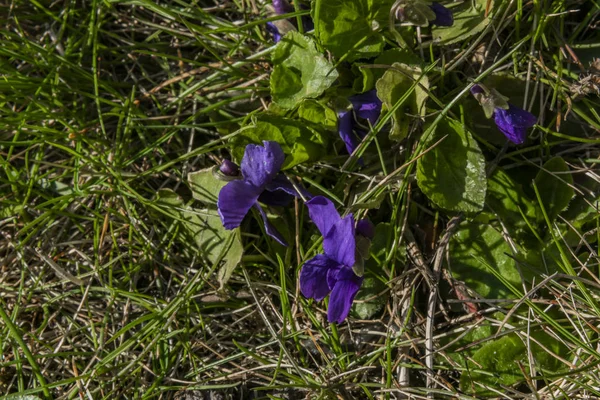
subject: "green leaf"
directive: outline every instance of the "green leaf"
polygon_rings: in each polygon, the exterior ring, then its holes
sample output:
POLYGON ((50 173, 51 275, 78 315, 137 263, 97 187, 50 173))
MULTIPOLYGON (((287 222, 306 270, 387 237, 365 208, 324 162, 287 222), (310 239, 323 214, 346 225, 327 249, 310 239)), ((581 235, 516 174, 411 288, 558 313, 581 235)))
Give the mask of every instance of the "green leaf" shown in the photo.
POLYGON ((600 217, 600 183, 588 176, 579 175, 576 184, 584 194, 577 194, 575 198, 570 202, 568 209, 563 212, 563 217, 574 224, 580 226, 584 224, 595 220, 600 217))
POLYGON ((475 344, 493 335, 492 334, 492 327, 490 323, 485 320, 483 323, 469 330, 466 334, 462 331, 444 337, 440 339, 440 343, 444 346, 449 345, 446 349, 448 356, 456 362, 463 364, 465 364, 467 359, 473 355, 482 345, 481 343, 475 344))
POLYGON ((382 294, 386 287, 379 279, 370 276, 365 278, 358 293, 357 293, 353 307, 354 312, 362 319, 370 319, 382 310, 384 306, 387 302, 389 297, 389 291, 382 294))
POLYGON ((501 233, 489 224, 482 224, 475 222, 463 222, 450 242, 450 257, 449 266, 453 276, 457 279, 466 283, 468 287, 472 289, 484 298, 499 299, 514 298, 514 296, 494 274, 490 271, 490 267, 495 269, 509 282, 517 287, 521 286, 521 279, 514 260, 510 255, 513 253, 510 246, 506 242, 501 233))
POLYGON ((334 130, 337 128, 337 113, 332 109, 315 100, 309 99, 303 101, 298 108, 298 116, 302 119, 316 125, 319 125, 323 128, 334 130))
POLYGON ((473 361, 468 363, 470 368, 461 375, 460 386, 461 390, 471 393, 475 393, 481 395, 486 395, 494 393, 480 385, 484 385, 491 388, 498 388, 502 385, 509 386, 524 379, 518 363, 527 365, 527 361, 526 348, 521 339, 516 334, 511 334, 486 344, 473 355, 473 361))
POLYGON ((486 203, 494 214, 498 216, 509 227, 525 228, 527 226, 522 215, 523 214, 528 218, 531 223, 535 223, 539 218, 539 209, 536 203, 527 196, 523 190, 521 185, 511 178, 501 167, 497 167, 492 175, 488 180, 486 203))
POLYGON ((504 386, 511 386, 526 380, 519 365, 530 375, 528 353, 532 356, 535 366, 538 371, 554 373, 564 368, 560 361, 541 347, 536 341, 554 353, 564 356, 567 349, 558 341, 541 330, 529 332, 536 340, 529 343, 529 351, 522 338, 515 334, 509 334, 498 339, 487 343, 474 353, 472 357, 468 362, 467 369, 461 374, 460 389, 468 393, 483 396, 496 396, 497 393, 486 388, 498 389, 504 386))
POLYGON ((271 93, 273 97, 273 101, 283 108, 289 109, 293 108, 302 100, 308 98, 316 98, 332 85, 339 75, 333 65, 318 51, 314 42, 309 38, 297 32, 288 32, 278 44, 273 54, 272 60, 274 65, 270 80, 271 93))
POLYGON ((410 66, 406 64, 394 63, 376 83, 377 94, 384 106, 385 110, 391 110, 396 107, 392 117, 393 120, 390 135, 390 139, 400 140, 404 139, 408 134, 411 123, 414 115, 426 115, 425 102, 428 96, 427 91, 429 87, 429 82, 426 76, 422 76, 422 69, 416 66, 410 66), (399 100, 403 98, 417 79, 420 79, 419 84, 415 86, 413 90, 400 106, 396 106, 399 100))
POLYGON ((375 84, 373 69, 368 67, 363 67, 364 64, 353 63, 352 68, 352 72, 357 76, 353 83, 353 90, 357 93, 363 93, 370 90, 374 88, 375 84))
MULTIPOLYGON (((370 251, 370 258, 365 261, 365 265, 368 270, 379 270, 383 266, 385 261, 389 254, 390 248, 394 239, 395 233, 395 229, 393 225, 389 223, 378 223, 375 228, 375 235, 371 242, 370 251)), ((401 246, 397 251, 397 256, 399 260, 404 261, 406 257, 405 246, 401 246)))
POLYGON ((225 258, 223 266, 218 270, 217 278, 220 284, 220 290, 227 283, 236 267, 241 262, 243 254, 244 249, 242 243, 239 228, 233 232, 233 239, 230 247, 225 258))
POLYGON ((436 15, 426 2, 424 3, 420 1, 406 1, 407 4, 404 7, 402 11, 403 19, 402 17, 402 22, 406 22, 418 26, 425 27, 429 25, 429 21, 436 20, 436 15))
POLYGON ((573 186, 573 179, 568 166, 562 158, 557 156, 546 162, 535 178, 535 182, 541 197, 542 203, 551 222, 558 216, 558 214, 567 207, 574 194, 573 186))
POLYGON ((218 179, 215 175, 215 168, 209 168, 190 173, 188 175, 188 182, 194 198, 208 205, 212 205, 216 206, 218 195, 222 187, 226 185, 227 181, 218 179))
MULTIPOLYGON (((424 66, 423 60, 418 55, 407 49, 403 48, 394 48, 386 50, 375 59, 374 64, 391 66, 392 64, 397 62, 413 66, 422 67, 424 66)), ((373 73, 378 80, 386 71, 386 69, 380 68, 373 68, 373 73)))
POLYGON ((320 43, 336 57, 340 58, 347 55, 346 61, 351 61, 361 58, 367 58, 377 56, 383 49, 384 43, 383 36, 377 31, 386 26, 392 1, 372 0, 329 0, 314 2, 313 16, 315 25, 315 33, 320 43))
POLYGON ((254 118, 254 124, 241 130, 239 134, 232 140, 232 152, 235 158, 239 161, 242 159, 246 145, 250 143, 260 144, 264 141, 275 141, 280 144, 286 156, 283 169, 290 168, 300 163, 317 161, 325 154, 326 148, 326 143, 323 135, 308 124, 297 121, 292 119, 264 114, 260 114, 254 118))
POLYGON ((475 0, 461 3, 456 6, 451 8, 454 18, 453 26, 447 27, 433 26, 432 33, 434 41, 441 45, 447 45, 455 43, 462 42, 466 39, 481 32, 490 22, 490 16, 486 17, 485 12, 488 0, 475 0))
POLYGON ((221 285, 224 285, 231 275, 231 271, 238 265, 243 254, 243 248, 238 230, 229 231, 224 228, 216 211, 207 209, 193 209, 185 204, 182 198, 170 189, 160 189, 153 203, 162 209, 161 216, 168 215, 182 232, 187 241, 184 245, 192 246, 205 259, 213 265, 225 260, 224 272, 220 272, 218 276, 221 285))
POLYGON ((21 204, 8 204, 4 203, 0 209, 0 219, 3 219, 13 217, 17 217, 27 209, 21 204))
POLYGON ((418 160, 417 169, 417 178, 419 186, 429 199, 439 207, 449 211, 474 213, 482 210, 484 204, 486 191, 485 160, 478 145, 469 132, 464 130, 460 122, 450 119, 446 119, 440 122, 425 144, 425 148, 428 148, 445 136, 444 140, 418 160))

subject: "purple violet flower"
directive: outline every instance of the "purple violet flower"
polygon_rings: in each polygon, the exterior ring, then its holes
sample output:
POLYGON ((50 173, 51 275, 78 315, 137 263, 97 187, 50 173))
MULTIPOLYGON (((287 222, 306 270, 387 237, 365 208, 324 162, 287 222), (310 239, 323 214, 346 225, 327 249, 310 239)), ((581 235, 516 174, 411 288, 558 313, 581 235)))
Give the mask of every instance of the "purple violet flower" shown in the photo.
POLYGON ((480 85, 476 84, 471 88, 471 92, 482 105, 489 119, 492 109, 494 120, 499 130, 512 142, 516 144, 522 144, 525 140, 527 136, 527 129, 533 127, 537 121, 537 117, 529 112, 506 101, 508 99, 494 90, 486 90, 480 85))
POLYGON ((534 126, 537 121, 537 117, 527 111, 509 103, 509 109, 496 108, 494 114, 494 120, 499 130, 511 141, 516 144, 522 144, 525 140, 527 136, 527 129, 534 126))
POLYGON ((331 201, 323 196, 316 196, 306 203, 309 211, 309 215, 323 236, 323 246, 324 254, 319 254, 304 263, 300 275, 300 289, 304 296, 319 301, 331 293, 328 311, 328 321, 342 323, 348 315, 354 299, 363 281, 363 277, 356 275, 353 269, 360 256, 357 252, 357 234, 361 234, 363 229, 367 235, 373 233, 372 224, 360 221, 355 228, 354 218, 351 213, 342 219, 331 201))
MULTIPOLYGON (((280 20, 266 23, 266 29, 273 36, 273 40, 276 44, 281 40, 282 36, 290 30, 294 30, 296 27, 296 19, 294 18, 290 20, 280 20)), ((281 15, 291 13, 295 11, 294 7, 286 0, 273 0, 272 3, 273 9, 276 15, 281 15)), ((310 31, 314 29, 314 22, 310 16, 301 16, 304 31, 310 31)), ((300 9, 307 9, 307 7, 302 4, 300 9)))
POLYGON ((352 154, 367 133, 364 129, 357 128, 355 134, 355 119, 352 111, 353 110, 357 117, 367 120, 373 126, 381 113, 382 102, 377 96, 376 90, 371 90, 364 93, 352 96, 348 99, 352 103, 352 110, 345 110, 338 112, 338 130, 339 134, 346 146, 348 153, 352 154))
MULTIPOLYGON (((219 193, 217 204, 218 211, 224 227, 229 230, 239 227, 243 219, 252 206, 257 208, 264 222, 266 233, 282 245, 287 246, 286 242, 281 235, 269 222, 266 214, 260 205, 259 201, 269 205, 287 205, 293 197, 300 197, 296 189, 284 174, 279 173, 285 157, 282 147, 276 142, 270 141, 263 141, 264 146, 252 144, 247 145, 241 163, 242 178, 231 181, 224 186, 219 193)), ((300 188, 305 198, 313 198, 309 192, 300 188)))
POLYGON ((273 8, 276 14, 280 15, 293 12, 294 11, 294 7, 286 0, 273 0, 272 2, 273 8))
POLYGON ((441 26, 445 26, 447 27, 452 26, 454 21, 452 12, 447 8, 439 3, 434 2, 429 6, 434 13, 435 13, 436 17, 434 20, 430 21, 431 25, 441 26))
POLYGON ((278 43, 281 39, 281 34, 280 34, 278 29, 274 22, 267 22, 266 25, 266 29, 273 37, 273 39, 274 43, 278 43))

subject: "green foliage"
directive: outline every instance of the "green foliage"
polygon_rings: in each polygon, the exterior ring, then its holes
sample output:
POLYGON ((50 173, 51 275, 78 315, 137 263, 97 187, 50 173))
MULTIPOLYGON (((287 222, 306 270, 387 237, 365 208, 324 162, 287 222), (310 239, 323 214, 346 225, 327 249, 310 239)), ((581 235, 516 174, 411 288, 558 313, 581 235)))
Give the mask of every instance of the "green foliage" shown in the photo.
POLYGON ((515 297, 496 276, 490 269, 495 269, 505 279, 510 283, 516 286, 521 285, 521 278, 514 259, 510 256, 514 253, 499 231, 488 224, 481 224, 477 222, 463 222, 450 242, 450 253, 449 266, 453 276, 457 279, 466 283, 468 287, 472 289, 484 298, 503 299, 515 297))
POLYGON ((493 330, 490 323, 485 321, 478 325, 469 329, 466 333, 462 332, 446 336, 440 340, 443 346, 448 346, 446 351, 450 358, 457 363, 463 364, 482 346, 481 342, 493 335, 493 330))
POLYGON ((396 140, 403 140, 408 134, 411 123, 412 116, 425 114, 425 104, 427 97, 427 91, 429 87, 429 82, 427 77, 423 75, 422 70, 418 67, 395 62, 376 83, 377 95, 385 106, 384 109, 389 111, 394 110, 392 116, 393 121, 390 134, 390 138, 396 140), (415 81, 419 82, 414 86, 415 81), (415 87, 409 92, 413 86, 415 87))
MULTIPOLYGON (((441 27, 437 26, 432 29, 433 40, 440 45, 448 45, 461 42, 481 32, 490 22, 490 16, 486 16, 486 7, 488 4, 488 0, 476 0, 472 1, 467 1, 449 9, 453 12, 454 20, 454 24, 449 27, 441 27)), ((490 9, 492 9, 494 3, 490 2, 490 9)))
POLYGON ((381 281, 376 278, 371 276, 366 276, 362 284, 361 290, 357 293, 353 307, 354 311, 360 319, 368 319, 372 318, 383 309, 389 298, 389 293, 385 292, 387 288, 381 281))
POLYGON ((403 20, 417 26, 425 27, 429 25, 430 21, 436 20, 436 15, 433 11, 429 6, 429 2, 425 2, 420 0, 404 0, 403 4, 403 20))
POLYGON ((545 163, 535 179, 535 183, 539 191, 542 203, 551 222, 558 216, 558 214, 566 208, 574 195, 574 191, 572 187, 573 181, 570 171, 564 160, 560 157, 554 157, 545 163))
POLYGON ((536 223, 541 217, 537 203, 530 199, 523 190, 522 186, 500 167, 497 167, 490 178, 488 179, 487 190, 486 204, 494 215, 498 216, 509 228, 524 229, 527 225, 523 217, 524 216, 532 223, 536 223))
POLYGON ((227 181, 218 179, 214 174, 218 173, 216 168, 208 168, 194 172, 188 174, 188 181, 194 198, 208 205, 216 206, 218 198, 218 194, 222 187, 226 185, 227 181))
POLYGON ((360 63, 354 63, 352 67, 352 71, 356 77, 354 81, 352 86, 353 90, 357 93, 363 93, 370 90, 374 88, 375 84, 375 76, 372 68, 367 68, 369 67, 362 68, 360 63))
MULTIPOLYGON (((379 279, 371 275, 365 277, 361 288, 356 297, 357 302, 353 306, 354 312, 362 319, 368 319, 373 317, 382 310, 390 296, 385 284, 379 279)), ((369 251, 370 256, 365 261, 365 267, 373 273, 377 273, 381 271, 382 267, 382 263, 386 258, 388 252, 390 235, 394 234, 390 223, 380 223, 375 228, 375 235, 371 241, 369 251)))
POLYGON ((384 42, 383 37, 379 31, 387 22, 390 8, 393 2, 388 0, 331 0, 329 1, 317 1, 313 3, 316 7, 313 11, 315 27, 315 33, 320 43, 336 57, 345 57, 345 61, 352 61, 361 58, 369 58, 377 55, 383 50, 384 42))
POLYGON ((335 111, 329 107, 315 100, 308 99, 303 101, 299 106, 298 113, 299 118, 322 128, 334 130, 337 126, 337 115, 335 111))
POLYGON ((471 356, 467 364, 467 370, 461 374, 460 387, 463 391, 480 396, 495 396, 496 392, 489 390, 504 387, 508 387, 525 380, 524 373, 530 375, 528 352, 534 361, 534 366, 538 371, 555 372, 560 369, 561 365, 554 355, 550 354, 536 343, 538 342, 555 354, 559 354, 563 346, 555 340, 542 331, 533 331, 531 333, 535 340, 531 340, 529 350, 523 338, 516 334, 509 334, 485 344, 471 356))
MULTIPOLYGON (((318 160, 325 152, 326 141, 324 135, 312 126, 293 119, 265 114, 259 114, 253 118, 253 124, 241 130, 237 136, 232 140, 232 153, 238 161, 242 159, 246 145, 250 143, 260 144, 264 141, 274 141, 280 144, 286 156, 283 168, 287 169, 304 162, 310 162, 318 160)), ((328 117, 331 125, 331 114, 324 109, 323 114, 326 124, 328 117)), ((311 118, 319 118, 311 111, 302 114, 311 118)))
POLYGON ((443 138, 443 140, 419 159, 417 166, 417 178, 420 189, 426 194, 429 199, 439 207, 448 211, 473 213, 482 210, 484 203, 486 191, 485 160, 477 143, 468 131, 457 121, 450 119, 445 119, 438 124, 434 131, 427 139, 423 148, 427 149, 443 138))
POLYGON ((318 51, 314 42, 309 38, 293 31, 286 34, 278 44, 273 54, 273 71, 271 75, 270 85, 273 101, 283 108, 288 109, 294 108, 302 99, 318 97, 337 80, 338 74, 333 65, 318 51))
POLYGON ((230 277, 233 270, 239 263, 243 254, 243 250, 239 230, 228 231, 223 226, 215 209, 193 209, 186 205, 181 197, 171 190, 163 189, 157 193, 157 197, 154 202, 156 206, 160 208, 164 214, 172 218, 173 222, 182 232, 182 236, 189 240, 188 245, 193 243, 198 254, 212 264, 216 265, 223 261, 225 261, 218 275, 219 282, 224 285, 230 277))
POLYGON ((567 209, 563 211, 562 216, 576 226, 581 226, 587 223, 592 223, 600 217, 600 182, 586 176, 580 176, 575 183, 579 185, 581 188, 582 193, 578 193, 574 199, 570 203, 567 209))

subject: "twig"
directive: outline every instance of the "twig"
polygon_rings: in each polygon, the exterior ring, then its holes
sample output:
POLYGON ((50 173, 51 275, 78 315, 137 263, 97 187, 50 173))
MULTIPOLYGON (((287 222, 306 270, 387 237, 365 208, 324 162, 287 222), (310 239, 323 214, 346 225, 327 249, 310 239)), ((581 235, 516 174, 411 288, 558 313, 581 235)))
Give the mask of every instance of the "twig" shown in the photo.
POLYGON ((424 277, 427 284, 431 289, 434 284, 434 279, 421 252, 413 234, 411 230, 407 227, 404 232, 404 236, 407 242, 407 253, 413 263, 424 277))
MULTIPOLYGON (((425 363, 428 371, 427 380, 427 388, 431 389, 434 384, 434 373, 433 369, 434 363, 434 350, 433 341, 434 319, 435 311, 437 303, 438 289, 438 285, 441 273, 442 265, 446 248, 451 237, 462 219, 462 213, 451 219, 448 224, 444 235, 440 240, 433 261, 433 274, 428 301, 428 305, 426 325, 426 350, 425 363)), ((428 398, 433 398, 433 393, 428 393, 428 398)))

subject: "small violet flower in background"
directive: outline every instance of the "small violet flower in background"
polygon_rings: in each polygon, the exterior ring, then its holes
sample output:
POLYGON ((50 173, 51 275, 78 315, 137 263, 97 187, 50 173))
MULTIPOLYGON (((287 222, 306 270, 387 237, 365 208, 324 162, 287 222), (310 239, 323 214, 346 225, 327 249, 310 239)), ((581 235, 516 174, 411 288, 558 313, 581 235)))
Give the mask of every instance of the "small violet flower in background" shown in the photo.
MULTIPOLYGON (((361 220, 355 228, 354 218, 351 213, 342 219, 331 201, 323 196, 316 196, 306 203, 310 217, 323 236, 323 246, 324 254, 319 254, 304 263, 300 275, 300 289, 304 296, 319 301, 331 293, 328 310, 328 321, 342 323, 348 315, 353 301, 363 281, 363 277, 355 274, 355 265, 359 264, 362 269, 362 256, 357 245, 357 239, 366 239, 370 241, 374 234, 374 229, 369 220, 361 220)), ((362 270, 358 271, 362 276, 362 270)))
POLYGON ((452 26, 454 21, 452 11, 439 3, 426 0, 398 0, 393 8, 394 15, 399 21, 406 24, 424 27, 430 25, 444 26, 447 27, 452 26))
POLYGON ((382 102, 377 96, 376 90, 371 90, 364 93, 352 96, 348 99, 352 104, 352 110, 344 110, 338 113, 338 130, 339 134, 346 146, 348 153, 352 154, 367 133, 364 129, 355 128, 355 113, 357 117, 367 120, 373 126, 381 113, 382 102))
MULTIPOLYGON (((247 145, 241 163, 241 177, 226 184, 219 193, 217 204, 218 212, 224 227, 229 230, 239 227, 243 219, 252 206, 257 208, 264 222, 266 233, 282 245, 287 246, 286 242, 281 235, 270 223, 265 212, 260 205, 259 201, 269 205, 287 205, 294 197, 300 197, 296 189, 284 174, 279 172, 286 156, 278 143, 271 141, 264 141, 263 146, 252 144, 247 145)), ((232 176, 237 175, 237 165, 225 159, 219 170, 225 175, 232 176)), ((305 198, 313 197, 310 193, 298 186, 305 198)))
MULTIPOLYGON (((273 37, 274 42, 277 43, 281 40, 281 37, 291 30, 296 30, 296 19, 294 18, 290 20, 284 19, 266 23, 266 29, 273 37)), ((293 6, 286 0, 272 0, 272 9, 276 15, 281 15, 294 12, 295 10, 293 6)), ((310 16, 301 16, 304 31, 310 31, 314 29, 314 24, 310 16)), ((302 10, 306 8, 304 5, 301 5, 302 10)))
POLYGON ((508 102, 508 98, 503 96, 493 89, 490 90, 481 85, 477 84, 471 88, 471 92, 480 103, 483 108, 487 118, 489 118, 493 115, 495 123, 500 131, 512 142, 516 144, 522 144, 525 140, 527 136, 527 129, 533 127, 538 119, 531 113, 508 102))
POLYGON ((434 20, 430 21, 430 24, 438 26, 444 26, 448 27, 452 26, 454 21, 452 12, 447 8, 441 4, 434 1, 429 7, 434 12, 436 16, 434 20))

